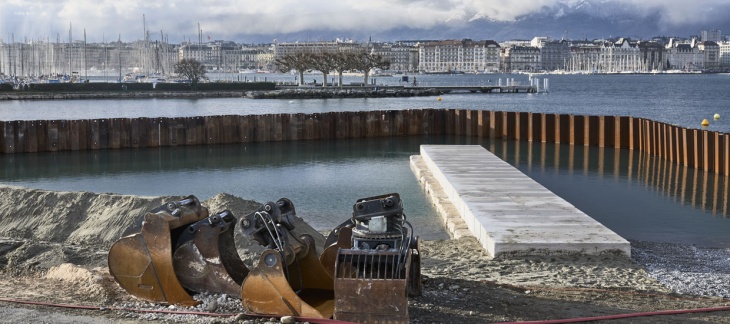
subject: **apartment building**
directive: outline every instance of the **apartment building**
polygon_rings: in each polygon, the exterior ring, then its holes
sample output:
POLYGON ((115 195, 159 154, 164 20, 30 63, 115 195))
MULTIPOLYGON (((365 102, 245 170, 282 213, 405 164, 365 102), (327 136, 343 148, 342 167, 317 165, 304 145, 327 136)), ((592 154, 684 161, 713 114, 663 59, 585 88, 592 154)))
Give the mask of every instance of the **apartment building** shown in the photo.
POLYGON ((661 71, 665 70, 666 63, 665 56, 665 47, 657 42, 649 41, 650 42, 642 41, 637 43, 639 48, 641 63, 643 68, 642 72, 661 71))
POLYGON ((688 43, 679 43, 672 39, 666 47, 666 53, 668 69, 681 70, 700 70, 704 69, 704 63, 705 55, 699 48, 695 39, 688 43))
POLYGON ((726 41, 725 41, 718 43, 719 55, 719 64, 721 69, 726 70, 730 69, 730 42, 726 41))
POLYGON ((720 47, 716 42, 712 41, 706 41, 698 43, 698 48, 703 54, 703 69, 709 71, 718 71, 720 68, 720 47))
POLYGON ((506 73, 515 72, 534 72, 542 70, 542 64, 540 47, 522 46, 513 45, 511 46, 501 48, 500 55, 501 67, 501 71, 506 73))
POLYGON ((499 45, 495 42, 490 40, 480 41, 473 41, 469 39, 462 40, 451 40, 423 43, 418 43, 418 71, 426 73, 473 73, 492 72, 499 69, 499 45))
POLYGON ((542 69, 547 71, 564 70, 570 58, 570 49, 569 42, 564 40, 554 41, 546 37, 535 37, 531 42, 530 46, 539 48, 541 53, 541 63, 542 69))

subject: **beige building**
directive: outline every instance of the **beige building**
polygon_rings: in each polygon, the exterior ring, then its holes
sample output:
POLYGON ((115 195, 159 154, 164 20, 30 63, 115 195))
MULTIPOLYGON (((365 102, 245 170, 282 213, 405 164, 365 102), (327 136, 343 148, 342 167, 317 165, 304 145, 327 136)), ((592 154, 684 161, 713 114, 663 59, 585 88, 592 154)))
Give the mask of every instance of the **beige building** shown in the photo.
POLYGON ((490 40, 482 41, 474 41, 467 39, 463 40, 452 40, 424 43, 418 44, 418 71, 426 73, 472 73, 493 72, 498 70, 500 65, 499 56, 499 45, 495 42, 490 40))
POLYGON ((501 70, 506 73, 515 72, 534 72, 542 70, 541 55, 540 47, 522 46, 513 45, 511 46, 502 48, 500 57, 501 61, 501 70))

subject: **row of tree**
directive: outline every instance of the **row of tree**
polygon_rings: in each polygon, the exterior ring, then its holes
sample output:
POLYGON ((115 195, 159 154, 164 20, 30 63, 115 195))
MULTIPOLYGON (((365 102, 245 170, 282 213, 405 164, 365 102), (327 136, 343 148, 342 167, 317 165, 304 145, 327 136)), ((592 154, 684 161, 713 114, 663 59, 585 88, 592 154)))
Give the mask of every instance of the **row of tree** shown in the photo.
POLYGON ((299 85, 303 85, 303 76, 306 71, 313 70, 317 70, 321 72, 323 77, 323 86, 327 87, 327 76, 333 71, 338 74, 337 85, 342 85, 342 76, 345 71, 361 71, 364 75, 364 84, 368 83, 369 72, 373 69, 381 69, 386 70, 390 68, 390 62, 380 55, 374 54, 370 54, 364 51, 340 52, 319 52, 299 51, 291 54, 287 54, 275 60, 279 70, 282 72, 288 72, 293 70, 297 72, 299 85))
MULTIPOLYGON (((332 70, 338 74, 337 84, 342 86, 342 76, 345 71, 361 71, 364 75, 364 84, 368 84, 368 78, 371 70, 376 69, 381 69, 386 70, 390 68, 390 62, 380 55, 367 53, 363 51, 351 52, 318 52, 301 51, 285 55, 275 60, 278 67, 281 72, 288 72, 292 70, 296 71, 299 75, 298 79, 299 85, 303 85, 303 76, 306 71, 313 70, 317 70, 321 72, 323 76, 323 86, 327 87, 327 77, 332 70)), ((204 78, 206 73, 204 65, 200 62, 194 59, 183 59, 175 65, 175 72, 190 80, 193 85, 197 84, 200 80, 204 78)))

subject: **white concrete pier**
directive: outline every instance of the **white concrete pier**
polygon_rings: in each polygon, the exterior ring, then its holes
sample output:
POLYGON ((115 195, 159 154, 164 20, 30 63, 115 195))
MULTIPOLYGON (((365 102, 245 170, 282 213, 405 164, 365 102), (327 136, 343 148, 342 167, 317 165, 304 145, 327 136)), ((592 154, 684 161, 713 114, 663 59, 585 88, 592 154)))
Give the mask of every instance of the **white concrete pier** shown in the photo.
POLYGON ((479 145, 422 145, 420 151, 422 162, 429 170, 466 224, 469 230, 481 243, 491 256, 507 252, 548 253, 552 251, 569 251, 590 254, 613 250, 630 255, 630 246, 629 242, 513 167, 479 145))

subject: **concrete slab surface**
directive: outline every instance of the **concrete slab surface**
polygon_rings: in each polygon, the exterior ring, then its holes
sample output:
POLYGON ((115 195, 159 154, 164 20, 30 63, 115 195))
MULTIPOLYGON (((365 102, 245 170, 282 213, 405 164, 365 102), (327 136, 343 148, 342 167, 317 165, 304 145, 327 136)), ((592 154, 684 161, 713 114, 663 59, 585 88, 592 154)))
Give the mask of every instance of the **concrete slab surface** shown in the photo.
POLYGON ((526 252, 543 253, 553 251, 566 251, 593 254, 613 250, 630 255, 630 243, 520 171, 479 145, 422 145, 420 149, 421 158, 466 224, 469 230, 481 243, 491 256, 509 252, 526 252))

